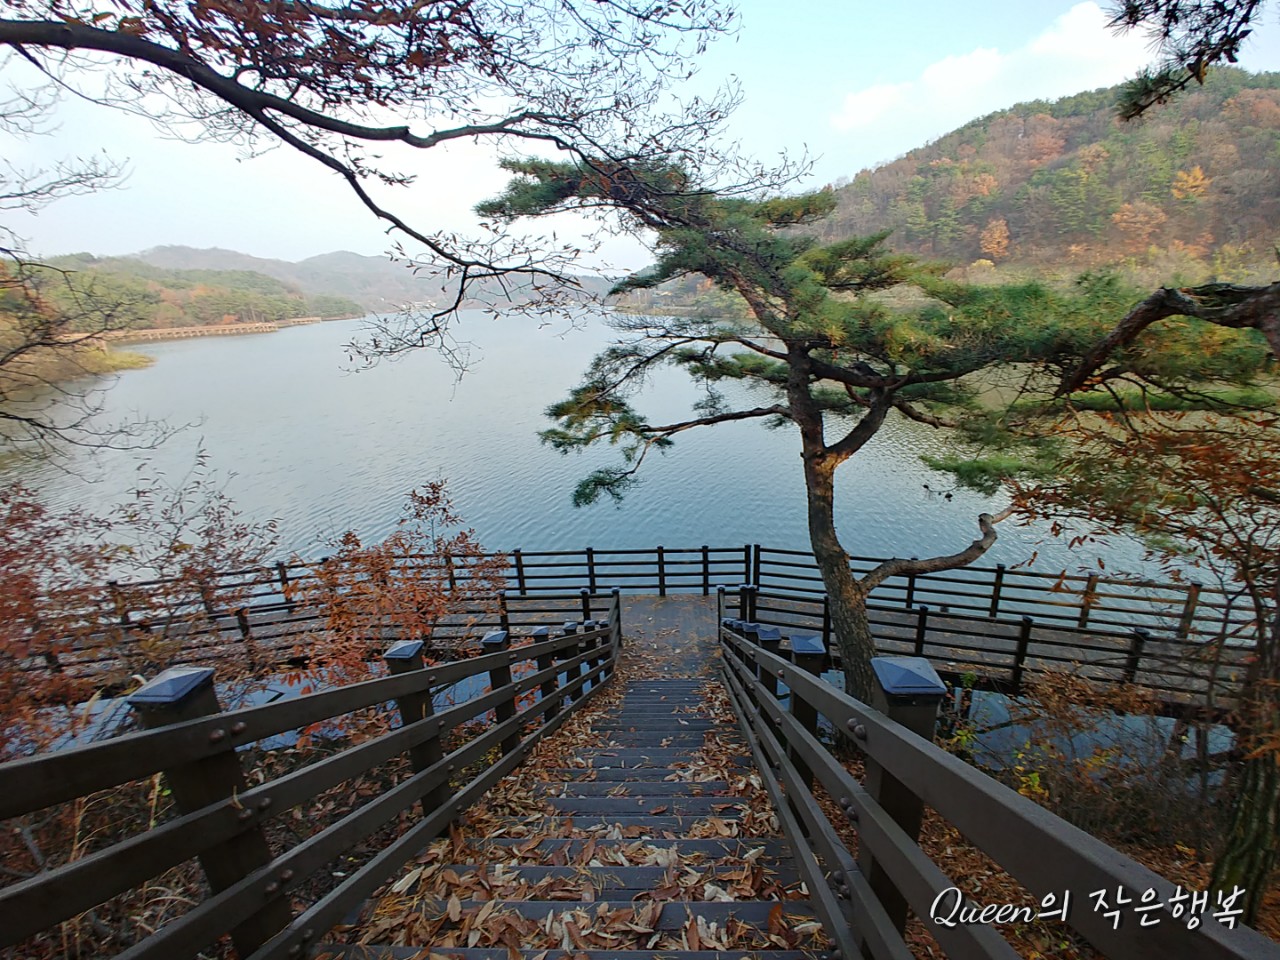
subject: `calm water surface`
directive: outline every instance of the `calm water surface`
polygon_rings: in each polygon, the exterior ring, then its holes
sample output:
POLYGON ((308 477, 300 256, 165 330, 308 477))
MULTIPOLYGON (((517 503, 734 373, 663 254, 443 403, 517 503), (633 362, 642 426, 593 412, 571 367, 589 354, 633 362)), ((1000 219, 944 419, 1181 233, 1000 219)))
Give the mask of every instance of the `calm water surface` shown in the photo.
MULTIPOLYGON (((488 549, 730 545, 751 542, 807 550, 799 442, 793 430, 768 430, 756 423, 727 424, 682 435, 671 452, 645 461, 642 483, 622 503, 574 509, 571 489, 592 467, 611 461, 608 450, 564 457, 539 442, 536 432, 548 425, 542 410, 565 394, 609 334, 599 323, 577 330, 537 329, 525 318, 494 319, 476 312, 465 317, 465 335, 474 341, 474 368, 458 383, 443 361, 427 351, 362 372, 351 372, 342 346, 360 333, 360 320, 286 328, 276 333, 136 345, 156 361, 150 368, 124 373, 106 397, 106 420, 138 414, 189 426, 153 452, 108 452, 72 462, 73 474, 39 463, 12 467, 6 473, 41 488, 53 503, 104 510, 130 495, 140 465, 178 480, 191 469, 200 448, 248 519, 278 521, 282 548, 311 558, 327 552, 320 541, 350 528, 371 539, 390 531, 405 492, 427 480, 446 478, 460 512, 488 549)), ((947 449, 947 434, 893 416, 875 440, 843 467, 838 478, 838 524, 848 549, 862 555, 928 555, 959 551, 977 535, 975 516, 1003 504, 960 489, 947 501, 939 492, 953 487, 948 477, 928 470, 918 458, 947 449)), ((1093 565, 1095 558, 1046 539, 1046 531, 1002 525, 999 541, 982 563, 1019 563, 1040 552, 1034 570, 1093 565)), ((652 423, 686 417, 697 392, 678 371, 659 376, 637 406, 652 423)), ((1108 568, 1137 569, 1140 550, 1129 542, 1110 548, 1108 568)))

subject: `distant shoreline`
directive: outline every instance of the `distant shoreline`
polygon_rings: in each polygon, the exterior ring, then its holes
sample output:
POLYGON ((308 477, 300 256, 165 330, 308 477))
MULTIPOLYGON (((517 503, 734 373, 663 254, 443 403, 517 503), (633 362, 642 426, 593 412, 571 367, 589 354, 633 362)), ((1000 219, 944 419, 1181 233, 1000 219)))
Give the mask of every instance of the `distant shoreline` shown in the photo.
POLYGON ((102 339, 115 343, 171 340, 210 336, 226 336, 275 332, 286 327, 319 323, 328 318, 314 317, 302 317, 277 321, 163 328, 152 328, 111 331, 102 335, 102 339))

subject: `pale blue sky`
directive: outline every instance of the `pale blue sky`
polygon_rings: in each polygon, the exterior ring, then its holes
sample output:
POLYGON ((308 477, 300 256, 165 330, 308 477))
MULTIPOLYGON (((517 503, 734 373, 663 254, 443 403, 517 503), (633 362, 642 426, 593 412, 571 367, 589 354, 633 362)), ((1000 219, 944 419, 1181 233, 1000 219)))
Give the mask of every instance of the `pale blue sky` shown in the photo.
MULTIPOLYGON (((817 159, 807 186, 818 186, 890 159, 971 119, 1022 100, 1057 97, 1122 81, 1150 58, 1144 37, 1115 38, 1104 27, 1105 15, 1095 3, 1069 0, 985 0, 976 4, 923 0, 906 3, 743 0, 738 38, 714 44, 703 59, 696 87, 736 75, 747 100, 728 128, 748 152, 767 160, 784 150, 794 155, 806 149, 817 159)), ((58 134, 24 142, 0 139, 0 154, 19 167, 47 165, 62 156, 105 152, 130 163, 131 175, 123 189, 60 201, 35 218, 9 217, 9 222, 35 251, 47 254, 84 250, 100 254, 127 253, 162 244, 227 247, 258 255, 297 259, 339 249, 377 255, 391 246, 385 234, 331 174, 283 149, 242 161, 231 146, 164 141, 145 121, 79 102, 63 105, 58 134)), ((425 229, 469 230, 471 205, 496 191, 505 180, 487 149, 460 145, 434 156, 409 155, 404 161, 422 172, 417 186, 385 196, 402 214, 425 229)), ((1280 16, 1273 4, 1244 52, 1240 65, 1253 70, 1280 70, 1280 16)), ((612 266, 634 268, 647 261, 644 252, 627 237, 608 242, 603 256, 612 266)), ((567 220, 556 226, 570 238, 579 228, 567 220)), ((17 81, 23 67, 9 62, 4 72, 17 81)))

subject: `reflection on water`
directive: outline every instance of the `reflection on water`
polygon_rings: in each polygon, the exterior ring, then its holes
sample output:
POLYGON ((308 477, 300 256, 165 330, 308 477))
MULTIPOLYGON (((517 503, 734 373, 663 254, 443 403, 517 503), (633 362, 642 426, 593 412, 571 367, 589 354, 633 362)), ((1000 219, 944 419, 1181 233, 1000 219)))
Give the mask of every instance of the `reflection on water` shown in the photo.
MULTIPOLYGON (((44 491, 55 505, 80 504, 102 510, 128 496, 142 461, 174 480, 188 473, 201 447, 247 518, 279 520, 283 547, 311 557, 323 552, 318 539, 352 528, 366 539, 389 533, 404 493, 424 480, 446 477, 460 512, 489 549, 728 545, 752 542, 805 550, 807 542, 798 437, 751 423, 727 424, 682 435, 671 452, 645 462, 643 483, 618 507, 608 503, 576 510, 569 501, 574 482, 611 457, 609 449, 564 457, 539 443, 536 432, 548 425, 542 410, 565 394, 608 334, 598 324, 576 331, 538 330, 524 318, 492 318, 475 312, 464 319, 477 364, 459 383, 437 356, 424 352, 359 373, 347 371, 343 344, 359 334, 360 320, 288 328, 272 334, 196 339, 133 346, 157 359, 153 367, 125 373, 106 398, 106 422, 142 414, 192 426, 150 453, 100 452, 95 463, 73 461, 74 472, 97 477, 94 483, 47 465, 25 464, 5 471, 44 491)), ((946 450, 946 433, 894 417, 868 446, 842 468, 838 482, 838 524, 849 550, 862 555, 928 555, 958 551, 978 535, 975 516, 1000 504, 963 490, 946 499, 950 478, 927 470, 918 457, 946 450)), ((1040 544, 1045 532, 1006 526, 985 562, 1022 563, 1038 548, 1037 569, 1075 568, 1095 558, 1068 553, 1060 543, 1040 544)), ((697 394, 680 372, 665 372, 636 406, 654 423, 684 417, 697 394)), ((1108 569, 1134 568, 1140 550, 1123 543, 1109 553, 1108 569)))

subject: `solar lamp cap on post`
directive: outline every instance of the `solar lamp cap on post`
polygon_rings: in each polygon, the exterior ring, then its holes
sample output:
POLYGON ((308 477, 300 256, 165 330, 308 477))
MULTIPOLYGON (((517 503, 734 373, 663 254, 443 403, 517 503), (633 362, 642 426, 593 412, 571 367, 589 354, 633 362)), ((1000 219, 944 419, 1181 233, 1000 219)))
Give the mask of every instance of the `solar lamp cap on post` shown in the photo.
POLYGON ((396 643, 383 654, 384 660, 411 660, 421 653, 425 646, 425 642, 421 640, 405 640, 396 643))
POLYGON ((780 629, 776 627, 762 626, 757 625, 757 638, 761 643, 780 642, 782 638, 780 629))
POLYGON ((495 630, 487 633, 481 638, 481 646, 487 648, 502 647, 507 644, 509 635, 507 631, 501 630, 495 630))
POLYGON ((899 700, 905 699, 921 701, 941 698, 946 692, 946 687, 929 661, 922 657, 904 656, 881 656, 872 658, 871 665, 881 690, 886 696, 899 700))
POLYGON ((540 626, 533 629, 530 634, 533 638, 544 639, 550 636, 550 628, 546 626, 540 626))
POLYGON ((826 653, 826 647, 820 635, 814 634, 796 634, 789 638, 792 653, 798 655, 822 655, 826 653))
POLYGON ((563 632, 565 636, 577 633, 578 629, 578 621, 566 621, 563 625, 563 632))
POLYGON ((180 705, 194 695, 212 687, 215 670, 208 667, 186 666, 175 666, 165 670, 127 698, 130 706, 142 709, 153 709, 180 705))

